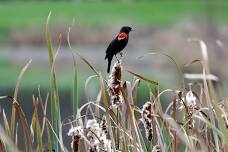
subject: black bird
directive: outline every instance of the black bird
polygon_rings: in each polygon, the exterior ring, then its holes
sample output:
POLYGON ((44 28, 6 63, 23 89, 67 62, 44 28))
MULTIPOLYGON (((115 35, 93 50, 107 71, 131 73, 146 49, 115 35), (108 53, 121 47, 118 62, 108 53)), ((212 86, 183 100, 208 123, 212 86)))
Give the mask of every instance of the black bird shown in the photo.
POLYGON ((125 26, 123 26, 120 31, 119 33, 114 40, 112 40, 108 47, 106 51, 106 54, 105 59, 108 59, 108 64, 107 73, 111 72, 110 71, 111 62, 114 55, 116 56, 116 54, 122 51, 126 46, 128 42, 129 37, 129 33, 132 31, 133 31, 131 27, 125 26))

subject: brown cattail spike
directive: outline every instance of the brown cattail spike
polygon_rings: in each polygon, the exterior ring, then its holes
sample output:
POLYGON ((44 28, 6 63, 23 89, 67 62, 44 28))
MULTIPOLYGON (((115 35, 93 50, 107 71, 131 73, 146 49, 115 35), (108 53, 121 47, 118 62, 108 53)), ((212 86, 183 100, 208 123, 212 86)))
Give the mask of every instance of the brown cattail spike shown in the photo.
POLYGON ((152 104, 151 102, 147 102, 143 105, 142 112, 142 118, 141 118, 144 125, 145 130, 147 139, 150 141, 152 140, 153 134, 152 118, 152 104))
POLYGON ((108 82, 108 89, 111 99, 111 103, 112 107, 116 108, 117 107, 121 104, 123 99, 122 100, 121 91, 121 77, 122 69, 121 62, 116 62, 113 67, 110 77, 109 81, 108 82))
POLYGON ((107 135, 108 131, 107 121, 105 115, 102 117, 102 119, 100 123, 100 127, 105 135, 107 135))
POLYGON ((186 97, 186 105, 188 109, 187 117, 188 123, 188 127, 189 129, 193 129, 194 125, 193 114, 195 110, 196 106, 196 98, 192 91, 191 90, 187 92, 186 97))

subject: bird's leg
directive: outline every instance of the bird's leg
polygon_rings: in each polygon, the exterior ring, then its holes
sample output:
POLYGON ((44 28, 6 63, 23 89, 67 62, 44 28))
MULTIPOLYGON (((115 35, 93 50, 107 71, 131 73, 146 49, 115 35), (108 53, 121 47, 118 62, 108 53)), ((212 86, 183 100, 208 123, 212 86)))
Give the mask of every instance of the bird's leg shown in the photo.
POLYGON ((117 60, 118 63, 120 63, 119 59, 117 57, 115 53, 115 56, 117 60))
POLYGON ((126 50, 123 50, 121 53, 120 51, 120 56, 123 57, 124 51, 126 52, 128 51, 126 50))

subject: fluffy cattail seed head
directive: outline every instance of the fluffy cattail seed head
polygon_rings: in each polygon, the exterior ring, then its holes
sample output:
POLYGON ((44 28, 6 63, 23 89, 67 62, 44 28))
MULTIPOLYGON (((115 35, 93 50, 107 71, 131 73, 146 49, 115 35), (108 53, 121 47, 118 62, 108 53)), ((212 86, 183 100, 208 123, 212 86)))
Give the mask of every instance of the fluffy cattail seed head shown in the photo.
POLYGON ((101 122, 100 125, 99 125, 95 119, 89 120, 87 121, 86 128, 88 131, 87 136, 89 143, 90 141, 89 146, 90 144, 89 151, 92 152, 97 152, 102 151, 107 152, 111 152, 113 151, 111 146, 111 142, 108 138, 107 140, 106 132, 107 128, 107 123, 105 117, 103 117, 101 122))
POLYGON ((116 62, 113 67, 112 70, 110 77, 110 79, 108 81, 108 89, 111 99, 111 103, 112 107, 116 108, 117 107, 121 104, 123 99, 122 100, 121 91, 121 79, 122 67, 120 62, 116 62))
POLYGON ((86 126, 87 131, 88 131, 86 136, 87 136, 89 143, 90 146, 89 149, 90 152, 98 152, 99 150, 99 141, 98 137, 99 139, 101 132, 99 125, 96 120, 97 119, 91 119, 87 121, 86 126))
POLYGON ((72 138, 71 147, 73 152, 78 152, 79 150, 79 142, 83 135, 83 128, 82 130, 81 126, 76 126, 78 127, 73 127, 69 130, 68 135, 69 136, 73 137, 72 138))
POLYGON ((152 152, 161 152, 161 148, 160 145, 155 145, 152 150, 152 152))
POLYGON ((196 106, 196 97, 191 90, 187 92, 186 97, 186 104, 188 111, 187 116, 188 124, 188 128, 191 129, 194 127, 193 113, 194 113, 196 106))
POLYGON ((147 139, 150 141, 152 140, 153 134, 152 118, 152 106, 153 106, 151 102, 147 102, 143 105, 142 112, 142 117, 141 119, 144 125, 145 130, 147 139))
POLYGON ((100 127, 104 134, 107 135, 108 131, 108 127, 107 122, 105 115, 102 117, 102 119, 100 123, 100 127))

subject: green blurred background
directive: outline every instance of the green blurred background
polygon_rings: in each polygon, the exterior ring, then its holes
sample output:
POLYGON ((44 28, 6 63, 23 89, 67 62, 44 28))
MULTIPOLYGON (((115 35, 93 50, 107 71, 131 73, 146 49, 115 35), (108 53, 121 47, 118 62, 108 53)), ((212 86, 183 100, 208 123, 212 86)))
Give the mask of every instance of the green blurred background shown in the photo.
MULTIPOLYGON (((149 51, 149 49, 153 49, 165 51, 174 56, 182 64, 185 60, 186 52, 191 51, 192 58, 187 58, 187 62, 195 57, 199 57, 199 50, 195 44, 188 45, 188 43, 182 44, 189 38, 194 37, 202 39, 209 43, 213 42, 217 39, 221 40, 225 43, 227 41, 226 30, 228 7, 228 2, 224 1, 197 0, 163 0, 159 1, 155 0, 81 0, 43 1, 27 0, 21 1, 11 0, 2 0, 0 4, 0 69, 1 73, 0 80, 1 87, 14 87, 15 81, 22 66, 28 59, 34 58, 33 66, 27 74, 27 80, 22 83, 22 87, 33 87, 38 84, 47 87, 49 80, 48 66, 43 67, 43 62, 38 62, 48 59, 46 55, 47 51, 44 36, 44 27, 48 13, 52 10, 52 19, 51 17, 53 36, 53 41, 57 46, 60 33, 62 36, 62 51, 60 51, 59 60, 63 60, 61 66, 68 65, 64 63, 69 61, 66 54, 70 55, 69 51, 66 44, 66 37, 69 26, 72 26, 71 37, 71 44, 81 53, 93 58, 96 53, 99 54, 96 61, 102 61, 106 47, 122 25, 131 25, 137 30, 132 34, 128 49, 126 55, 132 57, 132 54, 127 54, 129 51, 134 52, 133 55, 139 55, 149 51), (61 52, 66 58, 61 57, 61 52)), ((59 73, 60 86, 66 87, 71 84, 69 71, 59 73)), ((214 46, 213 51, 218 58, 224 57, 223 52, 214 46)), ((97 62, 97 64, 102 66, 105 62, 97 62)), ((105 72, 102 67, 98 70, 105 72)), ((63 70, 71 69, 60 68, 63 70)))
MULTIPOLYGON (((228 80, 228 74, 226 65, 228 65, 228 20, 227 16, 228 12, 228 1, 224 0, 112 0, 36 0, 0 0, 0 95, 13 95, 14 90, 20 71, 27 62, 32 58, 32 62, 28 69, 25 73, 20 85, 18 100, 26 114, 33 113, 32 102, 32 94, 37 95, 39 86, 43 97, 49 92, 50 78, 50 70, 48 52, 45 40, 45 29, 46 19, 50 11, 52 12, 51 19, 51 31, 56 53, 58 48, 59 40, 61 34, 61 47, 56 58, 56 65, 57 79, 62 113, 64 118, 72 114, 70 107, 70 101, 72 100, 73 76, 73 62, 70 49, 67 44, 67 34, 70 26, 71 28, 70 36, 73 49, 87 59, 93 66, 107 78, 106 68, 107 64, 104 58, 106 49, 108 45, 118 32, 121 26, 126 25, 133 27, 135 31, 131 33, 128 47, 123 51, 124 55, 122 59, 124 70, 124 76, 123 80, 133 80, 132 76, 125 71, 127 69, 159 82, 163 90, 164 88, 178 89, 180 86, 180 79, 177 71, 175 67, 166 57, 158 55, 154 56, 150 56, 146 55, 142 60, 137 58, 151 51, 156 51, 165 53, 173 57, 183 70, 183 73, 198 73, 202 72, 202 67, 198 64, 187 68, 183 66, 195 59, 201 59, 200 46, 196 43, 188 42, 188 39, 193 38, 201 39, 205 41, 208 47, 209 57, 209 62, 211 69, 211 73, 219 77, 224 83, 227 92, 228 80), (223 45, 215 43, 219 40, 223 45)), ((85 90, 85 83, 87 78, 94 74, 87 65, 76 56, 76 60, 78 69, 79 89, 79 100, 81 105, 89 100, 95 100, 99 86, 95 78, 90 82, 85 90)), ((140 86, 139 99, 141 103, 149 99, 148 92, 149 88, 143 81, 140 86)), ((10 103, 4 102, 1 107, 7 109, 5 113, 10 114, 10 103)), ((168 102, 165 97, 162 102, 167 104, 168 102)))

